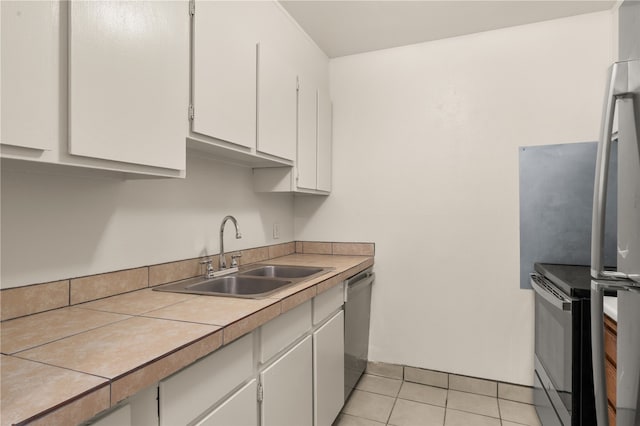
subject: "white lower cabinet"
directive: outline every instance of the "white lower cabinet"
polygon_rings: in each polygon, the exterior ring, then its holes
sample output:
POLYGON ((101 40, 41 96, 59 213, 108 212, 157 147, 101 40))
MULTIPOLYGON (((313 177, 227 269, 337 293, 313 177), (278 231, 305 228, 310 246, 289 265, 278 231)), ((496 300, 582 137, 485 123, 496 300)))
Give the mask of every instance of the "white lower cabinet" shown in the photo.
POLYGON ((344 403, 344 312, 341 310, 313 333, 313 370, 314 392, 314 426, 330 426, 338 415, 344 403))
POLYGON ((195 425, 197 426, 258 426, 257 384, 257 380, 253 379, 246 385, 230 397, 203 420, 195 425))
POLYGON ((312 367, 312 336, 307 337, 271 364, 259 375, 263 389, 263 397, 261 415, 261 426, 311 426, 313 422, 312 367))
POLYGON ((253 334, 250 334, 220 349, 190 366, 160 382, 159 397, 160 426, 166 426, 185 425, 195 420, 203 415, 215 404, 254 374, 253 339, 253 334))

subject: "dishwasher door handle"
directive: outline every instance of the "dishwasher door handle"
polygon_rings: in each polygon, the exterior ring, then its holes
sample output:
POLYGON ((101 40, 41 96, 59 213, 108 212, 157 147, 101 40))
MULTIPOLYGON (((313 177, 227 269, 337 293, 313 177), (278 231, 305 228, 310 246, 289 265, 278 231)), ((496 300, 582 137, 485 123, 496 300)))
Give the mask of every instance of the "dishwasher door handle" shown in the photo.
POLYGON ((361 288, 371 284, 375 279, 375 273, 371 271, 367 271, 347 280, 344 291, 345 291, 344 298, 345 304, 348 300, 349 296, 348 296, 350 292, 354 292, 361 288))

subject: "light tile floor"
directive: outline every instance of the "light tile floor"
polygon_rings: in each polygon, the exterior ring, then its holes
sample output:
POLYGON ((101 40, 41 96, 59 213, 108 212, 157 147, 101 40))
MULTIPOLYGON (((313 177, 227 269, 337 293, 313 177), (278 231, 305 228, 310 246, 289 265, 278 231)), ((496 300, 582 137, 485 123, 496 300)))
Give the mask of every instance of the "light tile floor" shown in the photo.
POLYGON ((333 426, 511 426, 541 426, 533 405, 488 396, 429 386, 374 375, 364 374, 360 380, 333 426))

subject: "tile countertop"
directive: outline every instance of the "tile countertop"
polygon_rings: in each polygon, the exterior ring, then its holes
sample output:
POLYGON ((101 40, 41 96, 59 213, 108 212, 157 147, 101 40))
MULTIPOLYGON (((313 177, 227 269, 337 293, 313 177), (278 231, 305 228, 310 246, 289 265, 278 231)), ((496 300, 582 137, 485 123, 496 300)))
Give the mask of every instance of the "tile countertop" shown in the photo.
POLYGON ((89 419, 109 407, 168 376, 298 305, 372 265, 374 257, 360 256, 295 254, 263 262, 271 264, 330 267, 336 268, 322 275, 281 290, 263 299, 245 299, 160 292, 144 289, 103 299, 7 321, 0 323, 0 368, 1 378, 0 401, 0 425, 23 424, 75 424, 89 419))

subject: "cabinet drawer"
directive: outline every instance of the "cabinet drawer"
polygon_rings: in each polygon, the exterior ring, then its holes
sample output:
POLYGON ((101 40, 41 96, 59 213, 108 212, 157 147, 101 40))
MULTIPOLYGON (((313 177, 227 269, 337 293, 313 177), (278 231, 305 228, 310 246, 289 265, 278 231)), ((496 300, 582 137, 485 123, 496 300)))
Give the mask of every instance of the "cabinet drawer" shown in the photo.
POLYGON ((175 374, 167 379, 160 382, 160 426, 171 426, 188 423, 203 413, 210 407, 252 375, 254 370, 253 351, 253 334, 249 334, 175 374))
POLYGON ((272 357, 292 343, 311 328, 311 299, 288 312, 278 317, 264 325, 261 329, 261 356, 260 361, 264 363, 272 357))
POLYGON ((344 283, 340 283, 334 287, 322 293, 313 299, 313 323, 314 325, 319 323, 326 319, 329 315, 336 311, 344 302, 344 283))

